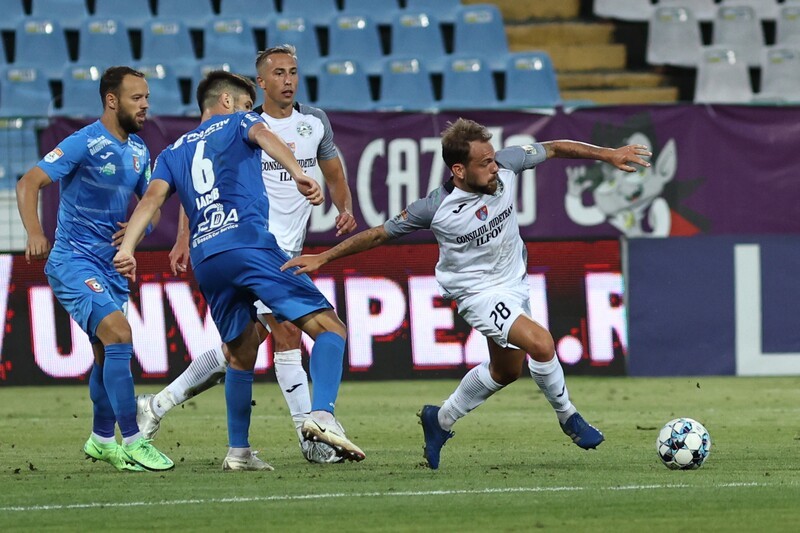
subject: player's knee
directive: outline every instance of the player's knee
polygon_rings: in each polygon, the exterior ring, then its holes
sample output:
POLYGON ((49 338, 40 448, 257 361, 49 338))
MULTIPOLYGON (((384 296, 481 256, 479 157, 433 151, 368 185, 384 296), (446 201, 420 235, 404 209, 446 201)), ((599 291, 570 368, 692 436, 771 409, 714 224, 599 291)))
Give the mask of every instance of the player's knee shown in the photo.
POLYGON ((536 334, 531 337, 530 344, 529 355, 535 360, 541 362, 546 362, 553 358, 555 351, 555 346, 553 338, 546 330, 544 333, 536 334))

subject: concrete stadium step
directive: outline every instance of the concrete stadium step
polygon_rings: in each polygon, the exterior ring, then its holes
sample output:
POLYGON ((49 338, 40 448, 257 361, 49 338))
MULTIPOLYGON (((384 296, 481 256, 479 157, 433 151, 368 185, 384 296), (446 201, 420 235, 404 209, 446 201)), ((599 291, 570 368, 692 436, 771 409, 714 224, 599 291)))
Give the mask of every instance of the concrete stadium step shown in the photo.
POLYGON ((594 89, 603 88, 648 88, 668 86, 670 81, 668 77, 654 72, 608 71, 600 72, 564 72, 558 73, 558 82, 560 90, 594 89))
POLYGON ((506 24, 506 32, 510 46, 516 48, 534 48, 552 45, 576 45, 599 44, 613 44, 615 25, 610 23, 560 22, 546 22, 543 23, 506 24))
MULTIPOLYGON (((491 3, 497 5, 506 21, 516 21, 558 19, 574 19, 580 15, 581 0, 492 0, 491 3)), ((487 0, 462 0, 463 4, 487 3, 487 0)))
MULTIPOLYGON (((561 72, 572 71, 624 70, 626 66, 626 47, 621 44, 608 44, 594 45, 551 45, 539 47, 549 54, 556 70, 561 72)), ((514 46, 509 48, 514 52, 530 50, 530 47, 520 47, 514 46)))
POLYGON ((678 89, 674 87, 656 87, 652 88, 592 89, 568 90, 561 91, 562 100, 588 100, 601 105, 649 104, 654 103, 673 103, 678 101, 678 89))

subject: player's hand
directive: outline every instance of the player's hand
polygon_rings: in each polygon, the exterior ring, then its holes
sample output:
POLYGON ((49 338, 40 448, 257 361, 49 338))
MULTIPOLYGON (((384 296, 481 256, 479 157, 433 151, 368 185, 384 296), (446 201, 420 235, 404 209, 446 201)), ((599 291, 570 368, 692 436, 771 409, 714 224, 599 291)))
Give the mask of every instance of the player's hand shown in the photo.
POLYGON ((317 181, 304 174, 303 174, 294 178, 298 191, 313 205, 321 205, 324 200, 324 195, 317 181))
POLYGON ((313 272, 319 269, 326 262, 321 259, 321 254, 309 254, 299 256, 288 261, 281 267, 281 271, 285 271, 288 269, 295 267, 300 267, 292 273, 296 275, 313 272))
POLYGON ((45 259, 48 257, 51 247, 49 240, 42 234, 38 235, 29 235, 27 242, 25 256, 27 262, 29 265, 32 259, 45 259))
POLYGON ((113 259, 113 264, 117 272, 133 282, 136 278, 136 261, 132 254, 124 251, 118 251, 113 259))
POLYGON ((190 255, 189 248, 188 239, 186 239, 179 237, 176 241, 172 249, 169 254, 170 266, 173 275, 186 272, 190 255))
POLYGON ((117 249, 119 249, 124 237, 128 223, 129 222, 117 222, 120 229, 112 235, 112 245, 117 249))
POLYGON ((635 172, 637 169, 630 164, 631 163, 645 167, 649 167, 652 165, 647 161, 641 158, 653 156, 646 145, 637 144, 635 145, 629 145, 619 148, 611 150, 611 154, 608 160, 609 163, 621 170, 628 172, 635 172))
POLYGON ((346 235, 354 231, 358 226, 353 214, 346 210, 337 215, 335 222, 337 231, 336 236, 346 235))

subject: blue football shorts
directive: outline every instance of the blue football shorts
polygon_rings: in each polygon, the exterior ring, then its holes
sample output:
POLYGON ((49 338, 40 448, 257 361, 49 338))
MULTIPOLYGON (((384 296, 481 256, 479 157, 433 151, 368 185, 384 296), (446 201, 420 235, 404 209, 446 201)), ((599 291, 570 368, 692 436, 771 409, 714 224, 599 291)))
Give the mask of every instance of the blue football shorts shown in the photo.
POLYGON ((90 259, 72 254, 63 256, 52 252, 45 266, 45 272, 54 295, 73 319, 89 337, 92 344, 100 342, 95 334, 98 326, 103 319, 115 311, 120 311, 126 314, 129 292, 127 280, 115 272, 104 269, 90 259))
POLYGON ((316 311, 333 308, 307 275, 294 276, 292 269, 281 273, 280 268, 289 258, 281 249, 241 248, 217 253, 194 266, 195 277, 210 308, 212 317, 223 341, 227 343, 241 335, 248 323, 256 320, 255 300, 260 300, 269 306, 278 321, 292 321, 316 311))

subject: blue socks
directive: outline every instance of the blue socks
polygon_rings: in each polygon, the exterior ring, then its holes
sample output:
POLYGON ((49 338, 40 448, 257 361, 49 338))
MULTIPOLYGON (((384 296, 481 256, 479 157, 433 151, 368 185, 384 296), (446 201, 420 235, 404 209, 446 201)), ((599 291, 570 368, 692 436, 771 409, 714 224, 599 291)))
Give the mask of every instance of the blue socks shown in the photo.
POLYGON ((311 354, 309 366, 311 378, 313 382, 313 390, 312 411, 322 410, 333 413, 342 377, 345 340, 336 333, 324 332, 317 336, 311 354))
POLYGON ((111 404, 103 382, 103 367, 99 365, 95 362, 92 370, 90 374, 89 385, 89 391, 90 397, 93 403, 93 433, 102 437, 109 438, 114 438, 116 420, 113 408, 111 404))
POLYGON ((249 432, 251 412, 252 390, 254 375, 252 370, 248 371, 238 370, 228 367, 225 379, 225 396, 227 408, 227 417, 229 444, 230 448, 249 448, 249 432))
POLYGON ((132 374, 130 370, 130 361, 133 351, 132 343, 125 344, 113 344, 105 346, 105 361, 103 367, 103 384, 117 421, 123 438, 132 436, 139 432, 136 420, 136 404, 132 374))

